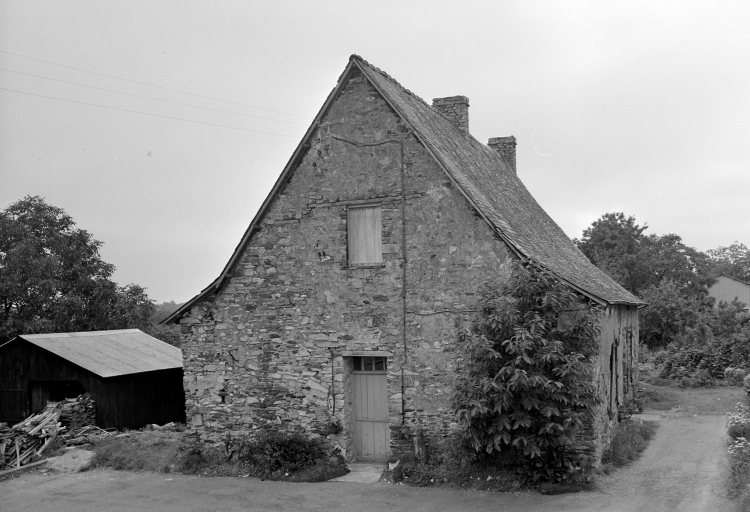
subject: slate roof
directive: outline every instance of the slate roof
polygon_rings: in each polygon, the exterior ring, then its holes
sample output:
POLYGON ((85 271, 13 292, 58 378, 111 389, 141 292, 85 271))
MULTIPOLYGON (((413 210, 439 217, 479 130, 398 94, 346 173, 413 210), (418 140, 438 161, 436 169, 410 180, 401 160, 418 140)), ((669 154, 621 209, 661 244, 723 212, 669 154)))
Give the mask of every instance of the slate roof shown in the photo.
POLYGON ((644 304, 589 261, 534 199, 520 180, 498 153, 458 128, 420 98, 403 87, 392 78, 357 55, 350 57, 370 81, 414 129, 416 135, 453 179, 467 198, 504 239, 526 259, 532 259, 580 291, 609 303, 644 304))
POLYGON ((523 184, 498 153, 455 126, 441 114, 386 73, 356 55, 352 55, 348 65, 284 169, 271 192, 257 213, 221 274, 215 281, 161 323, 172 323, 203 298, 217 293, 278 192, 294 170, 299 157, 309 146, 309 140, 353 68, 360 70, 393 108, 412 128, 415 136, 420 140, 469 201, 516 254, 525 260, 532 260, 549 270, 576 290, 601 303, 640 305, 646 304, 627 291, 588 260, 534 199, 523 184))
POLYGON ((17 336, 31 343, 102 377, 112 377, 165 369, 182 368, 182 354, 180 349, 150 336, 137 329, 24 335, 17 336))

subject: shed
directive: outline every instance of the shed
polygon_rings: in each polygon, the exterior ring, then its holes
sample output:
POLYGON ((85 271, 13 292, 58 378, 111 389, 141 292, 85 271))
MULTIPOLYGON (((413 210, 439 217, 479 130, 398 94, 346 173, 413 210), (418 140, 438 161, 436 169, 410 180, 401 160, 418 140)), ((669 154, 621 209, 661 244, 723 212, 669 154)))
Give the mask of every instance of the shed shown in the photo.
POLYGON ((103 331, 21 335, 0 346, 0 421, 16 422, 43 408, 49 400, 54 401, 77 396, 87 390, 96 402, 96 423, 103 428, 137 428, 150 423, 185 422, 185 412, 181 350, 144 333, 137 329, 103 331))

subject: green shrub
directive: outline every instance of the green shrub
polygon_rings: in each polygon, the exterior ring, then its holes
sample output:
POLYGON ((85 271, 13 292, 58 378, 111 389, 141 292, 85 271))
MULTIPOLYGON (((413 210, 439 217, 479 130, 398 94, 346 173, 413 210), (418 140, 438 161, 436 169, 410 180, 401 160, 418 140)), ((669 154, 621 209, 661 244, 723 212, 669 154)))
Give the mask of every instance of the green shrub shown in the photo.
POLYGON ((740 368, 735 368, 730 366, 724 369, 724 378, 726 382, 730 385, 735 386, 743 386, 743 381, 747 373, 744 369, 740 368))
POLYGON ((238 451, 238 460, 252 466, 258 475, 265 478, 275 473, 293 473, 313 466, 321 459, 328 455, 321 439, 310 438, 299 433, 288 433, 276 431, 264 431, 256 439, 243 442, 238 451))
POLYGON ((632 415, 641 413, 643 409, 645 390, 641 389, 637 389, 635 398, 628 399, 618 407, 618 420, 620 422, 631 419, 632 415))
POLYGON ((519 265, 514 270, 511 281, 506 290, 485 292, 482 315, 472 328, 461 335, 460 342, 466 353, 466 364, 459 378, 452 404, 458 421, 466 430, 475 451, 512 461, 518 473, 527 482, 566 480, 579 469, 583 459, 574 448, 576 434, 590 418, 591 411, 597 400, 591 377, 591 359, 597 350, 597 308, 584 302, 551 274, 530 265, 524 268, 519 265))
POLYGON ((649 440, 655 435, 657 424, 654 422, 631 418, 621 422, 615 428, 608 447, 603 453, 601 461, 603 465, 622 466, 636 459, 639 455, 647 446, 649 440))
POLYGON ((744 403, 740 402, 737 404, 734 412, 729 414, 728 415, 726 424, 729 436, 733 439, 743 438, 750 439, 750 406, 744 403))
POLYGON ((742 437, 738 437, 732 444, 729 449, 730 468, 731 476, 730 488, 737 494, 742 493, 750 483, 750 441, 742 437))
POLYGON ((734 412, 729 414, 727 420, 728 434, 732 440, 728 453, 730 465, 730 480, 729 485, 730 493, 737 501, 738 510, 750 510, 750 440, 750 406, 745 403, 738 403, 734 412))

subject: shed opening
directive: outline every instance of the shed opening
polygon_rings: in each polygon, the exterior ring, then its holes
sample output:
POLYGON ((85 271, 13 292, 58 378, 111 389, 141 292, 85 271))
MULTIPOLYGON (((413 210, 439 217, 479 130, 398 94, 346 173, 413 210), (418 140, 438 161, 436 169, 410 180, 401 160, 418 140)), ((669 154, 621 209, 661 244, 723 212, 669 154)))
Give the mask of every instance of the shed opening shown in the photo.
POLYGON ((57 402, 67 398, 74 398, 86 392, 85 388, 79 381, 69 380, 64 380, 60 381, 29 381, 29 393, 31 404, 31 410, 34 414, 44 409, 49 401, 57 402))

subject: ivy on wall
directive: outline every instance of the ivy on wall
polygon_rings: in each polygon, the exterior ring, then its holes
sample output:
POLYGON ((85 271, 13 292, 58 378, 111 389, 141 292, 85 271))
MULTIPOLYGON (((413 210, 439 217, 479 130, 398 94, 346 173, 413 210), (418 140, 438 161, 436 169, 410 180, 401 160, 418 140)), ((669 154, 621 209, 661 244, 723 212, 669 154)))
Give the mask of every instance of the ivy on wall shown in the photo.
POLYGON ((591 376, 593 358, 598 350, 597 306, 588 304, 551 274, 534 266, 518 264, 514 270, 512 278, 506 289, 485 291, 482 313, 471 329, 461 334, 460 344, 467 355, 452 404, 457 418, 475 450, 492 457, 501 457, 510 462, 527 481, 564 481, 581 466, 582 459, 575 449, 575 436, 591 416, 593 408, 598 402, 591 376))

